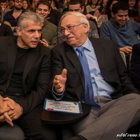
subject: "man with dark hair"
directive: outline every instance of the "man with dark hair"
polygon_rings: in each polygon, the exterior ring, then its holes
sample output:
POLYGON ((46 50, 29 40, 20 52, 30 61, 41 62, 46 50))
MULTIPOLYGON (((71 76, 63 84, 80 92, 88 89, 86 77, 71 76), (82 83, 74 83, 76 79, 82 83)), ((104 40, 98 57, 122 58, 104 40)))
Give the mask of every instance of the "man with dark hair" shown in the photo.
POLYGON ((84 9, 85 11, 84 6, 84 5, 82 1, 80 0, 71 0, 67 3, 68 9, 68 11, 78 11, 82 13, 84 13, 84 9), (77 5, 75 4, 80 4, 81 9, 77 8, 69 8, 69 5, 77 5))
MULTIPOLYGON (((80 12, 84 14, 85 13, 85 9, 84 5, 81 0, 70 0, 67 5, 68 7, 68 11, 75 11, 80 12)), ((96 21, 92 19, 89 19, 90 27, 89 33, 89 37, 99 38, 99 35, 96 21)))
POLYGON ((133 45, 139 43, 140 41, 138 38, 138 35, 140 35, 140 23, 138 23, 129 19, 128 14, 128 5, 124 2, 121 1, 114 4, 113 3, 112 10, 112 18, 107 22, 102 25, 100 29, 100 36, 107 39, 112 40, 118 44, 119 46, 120 51, 124 52, 126 54, 130 54, 132 53, 132 49, 133 45))
POLYGON ((8 11, 5 15, 3 19, 4 24, 6 24, 11 27, 11 28, 13 32, 15 36, 16 34, 16 28, 15 30, 16 27, 18 18, 19 18, 23 11, 22 6, 22 1, 24 0, 14 0, 14 6, 12 10, 8 11))
POLYGON ((41 43, 47 47, 52 48, 55 46, 56 46, 57 42, 57 26, 49 21, 48 22, 48 17, 50 13, 51 9, 50 5, 47 1, 43 0, 39 1, 36 7, 36 13, 40 14, 44 19, 44 24, 42 30, 42 36, 41 43))
POLYGON ((0 20, 2 23, 3 19, 3 18, 7 11, 9 11, 8 2, 8 0, 1 0, 0 3, 0 20))

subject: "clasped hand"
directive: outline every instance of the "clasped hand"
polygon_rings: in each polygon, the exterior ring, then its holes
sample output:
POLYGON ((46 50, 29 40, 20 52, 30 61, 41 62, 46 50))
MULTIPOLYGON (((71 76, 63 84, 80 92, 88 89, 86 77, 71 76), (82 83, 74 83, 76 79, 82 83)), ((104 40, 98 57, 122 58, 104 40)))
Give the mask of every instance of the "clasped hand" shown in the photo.
POLYGON ((120 52, 121 51, 127 54, 131 54, 132 52, 132 46, 125 45, 127 46, 122 46, 124 47, 120 48, 120 52))
POLYGON ((23 111, 23 108, 17 103, 13 100, 7 97, 6 98, 0 97, 1 98, 0 101, 0 122, 4 122, 4 121, 8 123, 9 125, 13 126, 13 120, 17 119, 18 118, 22 115, 23 111))

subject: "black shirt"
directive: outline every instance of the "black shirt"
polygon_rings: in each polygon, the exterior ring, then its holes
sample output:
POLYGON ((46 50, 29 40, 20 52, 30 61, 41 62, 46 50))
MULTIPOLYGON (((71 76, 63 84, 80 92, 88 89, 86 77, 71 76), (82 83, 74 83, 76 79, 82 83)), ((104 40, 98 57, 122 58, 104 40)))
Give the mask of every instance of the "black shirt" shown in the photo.
POLYGON ((24 95, 23 87, 22 82, 23 75, 24 69, 27 59, 28 51, 31 49, 27 49, 19 48, 18 46, 16 57, 14 68, 13 73, 10 80, 9 86, 7 90, 6 94, 10 96, 19 96, 24 95))

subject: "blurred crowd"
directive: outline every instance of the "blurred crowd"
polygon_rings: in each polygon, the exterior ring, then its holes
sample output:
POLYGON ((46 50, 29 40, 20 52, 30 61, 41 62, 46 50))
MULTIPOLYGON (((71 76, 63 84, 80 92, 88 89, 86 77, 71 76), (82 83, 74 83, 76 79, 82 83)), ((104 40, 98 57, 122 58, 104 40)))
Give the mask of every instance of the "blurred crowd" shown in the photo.
MULTIPOLYGON (((16 35, 16 27, 18 19, 21 14, 26 11, 32 11, 36 12, 42 16, 43 16, 45 20, 43 29, 42 34, 42 43, 46 46, 50 48, 53 48, 58 42, 62 42, 64 40, 63 39, 59 33, 58 26, 60 17, 66 12, 69 11, 78 11, 86 15, 90 22, 90 36, 94 37, 95 38, 99 38, 101 33, 100 28, 101 26, 112 18, 112 6, 120 0, 0 0, 0 35, 3 36, 16 35)), ((126 3, 126 10, 128 5, 129 8, 128 12, 128 16, 125 20, 132 20, 138 23, 140 22, 140 0, 121 0, 122 1, 126 3)), ((124 20, 123 17, 121 20, 124 20)), ((139 39, 139 34, 138 37, 139 39)))

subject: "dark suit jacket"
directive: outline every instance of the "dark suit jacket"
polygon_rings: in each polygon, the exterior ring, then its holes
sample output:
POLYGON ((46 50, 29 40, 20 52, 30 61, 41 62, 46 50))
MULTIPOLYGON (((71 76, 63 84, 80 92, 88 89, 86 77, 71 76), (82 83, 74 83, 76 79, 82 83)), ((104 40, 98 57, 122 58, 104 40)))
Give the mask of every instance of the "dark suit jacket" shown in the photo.
MULTIPOLYGON (((22 81, 24 92, 24 97, 13 97, 14 100, 20 104, 23 108, 24 113, 26 113, 30 111, 39 105, 42 104, 45 96, 46 92, 48 92, 50 80, 50 51, 46 47, 40 46, 38 44, 38 47, 33 49, 30 49, 26 64, 25 63, 25 67, 23 75, 23 81, 22 81)), ((6 96, 6 90, 9 84, 10 78, 11 77, 14 66, 16 55, 17 50, 16 39, 11 37, 0 37, 0 94, 2 94, 2 96, 6 96)))
POLYGON ((135 86, 140 90, 140 43, 133 46, 131 61, 131 71, 130 72, 132 80, 135 86))
MULTIPOLYGON (((111 96, 113 97, 111 98, 116 98, 123 94, 125 94, 133 92, 137 92, 137 91, 133 86, 129 78, 128 77, 126 69, 123 61, 117 48, 118 46, 111 41, 107 40, 99 39, 92 39, 91 41, 95 50, 95 52, 98 62, 101 73, 105 81, 114 87, 115 91, 111 96)), ((66 68, 68 71, 67 83, 64 95, 64 100, 78 100, 83 101, 84 91, 84 81, 82 67, 78 58, 75 52, 72 47, 65 43, 55 48, 52 51, 52 71, 54 75, 56 74, 60 74, 63 68, 66 68)))

